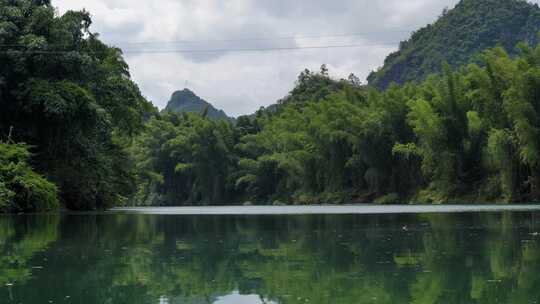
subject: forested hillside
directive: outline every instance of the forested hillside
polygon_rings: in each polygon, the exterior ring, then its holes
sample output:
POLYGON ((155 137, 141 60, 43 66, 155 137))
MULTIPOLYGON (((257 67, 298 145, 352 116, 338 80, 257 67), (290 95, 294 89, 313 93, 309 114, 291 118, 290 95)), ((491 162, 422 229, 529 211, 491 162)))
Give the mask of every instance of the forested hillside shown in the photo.
POLYGON ((485 49, 499 45, 503 47, 512 55, 518 54, 515 45, 520 42, 525 42, 534 46, 538 41, 538 33, 540 29, 540 9, 537 4, 531 4, 523 0, 461 0, 456 7, 450 10, 445 10, 437 21, 413 33, 410 39, 401 43, 398 51, 389 55, 380 69, 368 77, 369 84, 382 89, 387 88, 390 83, 403 84, 408 81, 416 81, 425 79, 429 74, 442 72, 443 62, 449 63, 451 67, 456 68, 467 63, 485 49))
MULTIPOLYGON (((441 73, 425 77, 433 69, 401 70, 408 79, 419 80, 402 86, 390 85, 384 90, 362 85, 355 75, 340 80, 332 79, 324 64, 319 72, 306 70, 300 74, 293 90, 275 106, 235 120, 212 119, 208 105, 195 113, 167 111, 160 113, 142 96, 136 84, 131 81, 128 67, 119 49, 107 46, 90 30, 91 20, 87 12, 70 12, 58 16, 48 1, 0 1, 0 159, 0 212, 48 210, 63 206, 71 209, 86 210, 123 205, 249 204, 382 203, 412 202, 433 203, 456 202, 522 202, 540 200, 540 46, 532 46, 533 36, 515 36, 511 26, 506 33, 497 23, 471 23, 487 33, 504 32, 500 47, 479 50, 491 44, 473 41, 478 57, 464 51, 455 62, 430 52, 430 64, 442 64, 441 73)), ((536 7, 518 0, 478 0, 488 21, 496 16, 517 22, 516 28, 522 28, 523 18, 531 31, 537 26, 536 7)), ((418 32, 411 41, 436 41, 420 39, 448 22, 477 22, 479 6, 472 1, 463 0, 454 11, 447 12, 436 24, 418 32)), ((180 95, 190 95, 190 102, 202 103, 190 90, 174 94, 169 109, 176 109, 180 95)), ((439 36, 466 42, 471 40, 448 34, 439 36)))
POLYGON ((225 113, 224 111, 216 109, 213 105, 204 100, 198 96, 190 90, 186 88, 186 89, 179 91, 174 92, 171 97, 166 106, 165 111, 170 111, 180 113, 186 112, 187 113, 196 113, 200 114, 205 113, 209 118, 216 119, 230 119, 225 113))
POLYGON ((479 64, 471 64, 455 72, 447 64, 442 75, 430 77, 422 83, 393 86, 382 92, 348 80, 332 81, 324 67, 320 73, 305 72, 300 75, 296 87, 276 111, 260 111, 255 117, 241 117, 236 125, 210 121, 199 116, 170 114, 150 120, 148 130, 136 142, 141 180, 137 202, 141 204, 220 204, 246 202, 282 204, 373 202, 384 203, 409 202, 484 202, 488 201, 515 202, 534 201, 540 198, 539 142, 540 118, 540 47, 531 48, 521 43, 519 56, 513 59, 501 47, 483 51, 479 64))
POLYGON ((0 211, 21 211, 44 210, 57 207, 59 199, 66 207, 73 209, 89 209, 110 207, 123 202, 135 188, 132 162, 125 148, 131 137, 143 130, 143 115, 153 111, 153 107, 142 97, 136 84, 131 81, 127 64, 123 59, 121 50, 106 46, 89 29, 92 22, 89 13, 71 11, 59 16, 48 1, 23 0, 17 1, 0 0, 0 204, 0 211))

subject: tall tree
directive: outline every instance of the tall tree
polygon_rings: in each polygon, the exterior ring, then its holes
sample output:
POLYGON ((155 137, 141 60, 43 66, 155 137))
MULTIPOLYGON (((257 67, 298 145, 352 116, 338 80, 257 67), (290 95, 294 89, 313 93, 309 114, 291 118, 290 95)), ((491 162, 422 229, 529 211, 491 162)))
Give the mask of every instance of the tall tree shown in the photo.
POLYGON ((67 207, 75 209, 105 208, 118 203, 132 191, 133 181, 128 156, 121 144, 120 137, 133 135, 142 128, 144 114, 152 109, 141 95, 137 87, 129 78, 128 69, 119 49, 111 48, 100 42, 97 35, 90 31, 91 19, 87 11, 69 11, 60 17, 48 1, 13 1, 1 0, 0 5, 0 81, 0 133, 6 136, 11 127, 13 140, 31 145, 34 156, 32 162, 38 171, 44 174, 58 185, 62 201, 67 207))

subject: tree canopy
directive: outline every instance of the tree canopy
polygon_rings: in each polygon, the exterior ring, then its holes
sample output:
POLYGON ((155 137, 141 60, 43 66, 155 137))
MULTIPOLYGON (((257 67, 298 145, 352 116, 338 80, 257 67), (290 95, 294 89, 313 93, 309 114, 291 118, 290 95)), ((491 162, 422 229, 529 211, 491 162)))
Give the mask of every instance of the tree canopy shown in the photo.
MULTIPOLYGON (((422 56, 440 64, 441 68, 414 68, 416 72, 403 71, 414 83, 384 85, 384 90, 363 84, 352 74, 346 79, 332 79, 325 64, 319 71, 303 70, 290 93, 275 105, 235 120, 216 120, 208 106, 193 113, 158 112, 142 95, 130 76, 128 67, 119 49, 105 45, 90 29, 91 19, 87 11, 71 11, 59 16, 48 1, 0 1, 0 198, 0 211, 49 210, 61 205, 71 209, 88 210, 125 205, 249 204, 375 203, 421 202, 427 203, 496 201, 513 202, 540 200, 540 46, 531 46, 536 36, 524 35, 538 28, 538 8, 522 1, 463 0, 454 10, 446 12, 437 23, 416 33, 389 62, 426 42, 426 50, 436 50, 456 39, 465 43, 469 40, 457 35, 443 35, 441 31, 462 19, 477 22, 479 5, 489 5, 482 28, 493 34, 509 21, 513 25, 496 40, 489 34, 485 44, 479 42, 458 57, 444 57, 427 53, 422 56), (478 49, 502 41, 506 42, 497 47, 483 50, 478 49), (509 14, 508 18, 492 25, 488 20, 501 19, 509 14)), ((186 95, 190 101, 206 105, 189 90, 173 95, 172 109, 186 95)))
POLYGON ((0 134, 5 138, 10 133, 12 141, 29 144, 33 157, 29 160, 34 167, 57 185, 61 200, 68 207, 74 209, 103 208, 117 204, 130 194, 134 181, 130 172, 129 157, 124 148, 124 142, 143 128, 143 116, 152 108, 129 77, 128 67, 122 56, 121 50, 107 46, 100 41, 98 36, 90 31, 91 19, 87 11, 71 11, 59 16, 48 1, 13 1, 1 0, 0 5, 0 89, 0 134))
MULTIPOLYGON (((319 72, 305 71, 300 74, 296 88, 272 111, 263 110, 252 116, 241 117, 235 125, 225 122, 213 122, 197 115, 166 115, 154 118, 136 144, 139 162, 149 166, 139 174, 147 177, 145 185, 153 184, 153 190, 146 193, 158 193, 163 199, 159 204, 225 204, 233 202, 280 203, 308 204, 313 203, 376 202, 382 203, 403 202, 494 201, 528 201, 540 199, 538 131, 540 127, 538 99, 540 88, 540 48, 519 44, 520 55, 513 59, 502 47, 486 50, 480 57, 481 61, 455 70, 446 65, 442 74, 431 76, 420 84, 394 85, 383 91, 360 85, 350 80, 333 80, 324 68, 319 72)), ((143 204, 154 204, 155 201, 138 200, 143 204)))
POLYGON ((410 81, 421 81, 431 74, 443 72, 443 63, 446 62, 454 68, 467 64, 486 49, 502 45, 512 56, 520 53, 513 47, 520 42, 525 42, 531 46, 536 45, 539 40, 537 35, 540 30, 540 9, 537 4, 532 4, 523 0, 462 0, 452 10, 445 9, 442 14, 434 23, 415 31, 409 39, 400 43, 399 50, 389 55, 386 59, 383 66, 368 77, 369 84, 382 89, 386 88, 393 82, 400 84, 410 81))

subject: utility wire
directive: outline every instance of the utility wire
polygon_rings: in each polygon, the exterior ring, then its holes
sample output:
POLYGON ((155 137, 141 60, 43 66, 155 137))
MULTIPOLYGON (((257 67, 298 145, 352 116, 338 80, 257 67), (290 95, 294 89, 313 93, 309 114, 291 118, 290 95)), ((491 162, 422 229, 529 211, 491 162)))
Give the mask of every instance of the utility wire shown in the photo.
MULTIPOLYGON (((410 32, 410 30, 389 30, 385 31, 374 31, 368 32, 346 33, 338 34, 316 35, 293 35, 289 36, 267 37, 260 37, 227 39, 181 40, 159 41, 141 41, 137 42, 121 41, 105 41, 109 44, 116 45, 149 45, 153 44, 157 45, 162 44, 180 44, 184 43, 188 44, 193 43, 227 42, 263 41, 289 40, 298 39, 311 39, 334 38, 360 37, 372 34, 395 33, 402 32, 400 33, 410 32)), ((0 47, 26 47, 22 44, 0 44, 0 47)), ((53 44, 48 46, 54 46, 53 44)))
POLYGON ((134 53, 141 53, 206 53, 236 52, 259 52, 282 51, 302 50, 321 49, 346 48, 357 48, 377 46, 383 46, 394 45, 397 43, 386 43, 384 44, 381 43, 377 44, 356 44, 334 45, 303 46, 287 47, 261 48, 238 48, 226 49, 228 48, 220 49, 200 49, 192 50, 182 49, 174 50, 176 49, 168 50, 127 50, 123 53, 129 54, 134 53))
MULTIPOLYGON (((145 49, 139 50, 128 50, 121 52, 125 54, 156 54, 179 53, 218 53, 241 52, 261 52, 284 51, 306 50, 321 49, 357 48, 380 46, 389 46, 398 44, 400 42, 387 42, 389 43, 365 44, 355 44, 333 45, 304 46, 286 47, 262 48, 239 48, 207 49, 172 49, 158 50, 160 49, 152 50, 145 49)), ((75 50, 71 51, 64 51, 60 50, 56 51, 52 50, 2 50, 0 53, 13 53, 36 54, 63 54, 80 52, 85 53, 96 53, 98 52, 86 51, 79 51, 75 50)))
POLYGON ((132 42, 128 41, 122 41, 112 42, 113 44, 132 45, 159 44, 171 44, 194 43, 217 42, 232 42, 255 41, 289 40, 298 39, 320 39, 324 38, 345 37, 357 37, 364 36, 372 34, 395 33, 410 33, 412 30, 388 30, 386 31, 374 31, 368 32, 346 33, 338 34, 316 35, 292 35, 288 36, 268 37, 254 37, 227 39, 184 40, 156 41, 136 41, 132 42))

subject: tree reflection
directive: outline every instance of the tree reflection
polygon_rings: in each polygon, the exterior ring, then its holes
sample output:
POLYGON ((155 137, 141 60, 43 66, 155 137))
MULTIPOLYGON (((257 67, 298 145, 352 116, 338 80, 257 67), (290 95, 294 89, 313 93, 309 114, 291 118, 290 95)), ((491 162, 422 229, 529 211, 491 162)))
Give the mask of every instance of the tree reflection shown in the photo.
POLYGON ((540 264, 540 249, 533 214, 499 214, 349 216, 277 216, 253 217, 118 215, 64 216, 59 224, 58 218, 34 218, 34 224, 15 222, 14 218, 3 218, 0 222, 3 255, 0 260, 0 283, 18 282, 10 288, 14 302, 37 303, 38 299, 48 299, 55 302, 68 299, 73 303, 212 303, 246 295, 245 299, 258 299, 256 303, 487 303, 528 303, 530 299, 540 299, 540 264), (44 266, 38 273, 31 268, 40 263, 44 266))
POLYGON ((0 216, 0 259, 0 286, 5 287, 0 294, 1 298, 14 300, 11 289, 25 284, 34 274, 38 275, 43 268, 43 261, 31 259, 36 255, 47 248, 51 243, 57 239, 57 226, 59 222, 59 215, 31 216, 5 216, 0 216), (4 294, 7 290, 8 295, 4 294))

